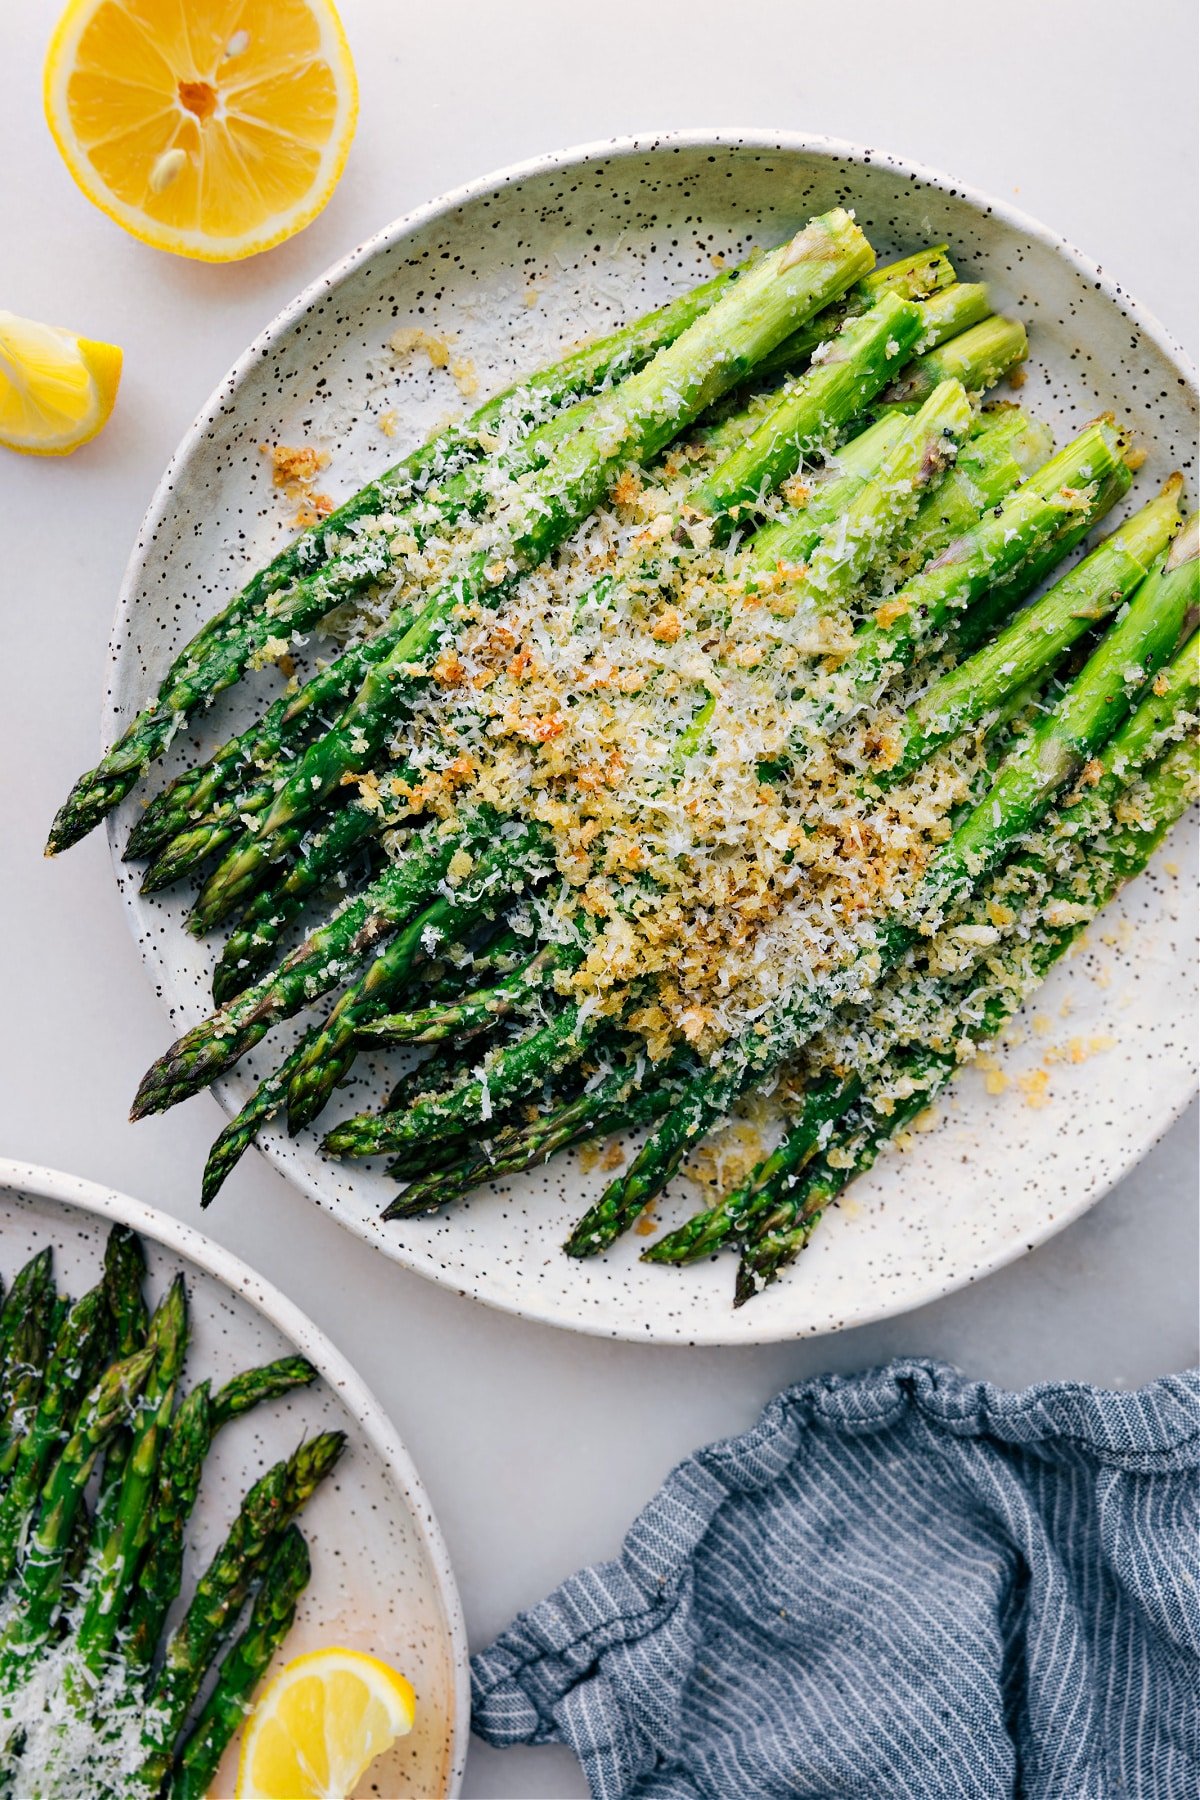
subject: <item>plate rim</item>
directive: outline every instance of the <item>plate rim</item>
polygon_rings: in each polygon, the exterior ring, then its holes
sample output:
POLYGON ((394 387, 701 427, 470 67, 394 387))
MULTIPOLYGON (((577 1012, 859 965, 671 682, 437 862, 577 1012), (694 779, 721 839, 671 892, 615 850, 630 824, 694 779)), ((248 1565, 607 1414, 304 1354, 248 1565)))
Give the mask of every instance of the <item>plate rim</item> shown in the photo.
MULTIPOLYGON (((448 213, 535 176, 604 160, 623 159, 663 150, 721 147, 784 151, 867 166, 881 163, 1041 242, 1102 292, 1156 347, 1194 394, 1197 388, 1197 365, 1154 313, 1067 238, 1024 211, 930 164, 832 135, 753 127, 719 126, 617 135, 518 160, 448 190, 408 211, 335 260, 274 315, 220 380, 185 432, 156 485, 139 527, 120 585, 108 647, 109 667, 116 667, 133 609, 141 553, 180 469, 278 335, 358 269, 448 213)), ((806 1331, 802 1320, 744 1321, 727 1309, 688 1337, 660 1333, 651 1319, 607 1321, 563 1313, 533 1294, 513 1296, 488 1292, 460 1275, 447 1276, 434 1260, 361 1227, 330 1204, 319 1182, 267 1136, 253 1146, 271 1166, 346 1229, 413 1273, 510 1315, 588 1336, 675 1348, 721 1346, 741 1347, 829 1335, 914 1311, 991 1275, 1052 1238, 1095 1206, 1151 1152, 1191 1104, 1191 1091, 1179 1095, 1137 1145, 1049 1221, 1036 1236, 1003 1246, 948 1287, 897 1298, 879 1297, 820 1331, 806 1331)), ((106 833, 120 900, 143 964, 153 980, 158 972, 145 935, 138 930, 132 890, 123 888, 115 814, 108 815, 106 833)), ((229 1118, 239 1109, 226 1081, 217 1081, 210 1089, 229 1118)), ((102 716, 101 752, 112 745, 109 722, 102 716)))
POLYGON ((182 1220, 103 1183, 39 1164, 0 1156, 0 1189, 75 1207, 88 1214, 125 1225, 172 1254, 189 1260, 260 1314, 313 1363, 322 1379, 351 1413, 403 1497, 431 1565, 446 1616, 453 1669, 455 1713, 451 1726, 446 1792, 447 1800, 455 1800, 461 1791, 469 1734, 470 1702, 468 1641, 460 1594, 441 1527, 417 1468, 385 1409, 343 1353, 302 1309, 248 1263, 182 1220))

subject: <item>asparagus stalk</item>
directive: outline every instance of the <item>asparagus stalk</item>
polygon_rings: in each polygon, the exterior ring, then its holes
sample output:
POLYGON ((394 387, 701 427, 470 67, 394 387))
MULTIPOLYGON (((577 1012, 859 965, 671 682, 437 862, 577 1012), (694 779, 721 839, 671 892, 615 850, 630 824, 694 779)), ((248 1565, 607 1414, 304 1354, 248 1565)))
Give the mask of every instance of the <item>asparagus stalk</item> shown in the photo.
POLYGON ((25 1264, 14 1280, 0 1319, 0 1354, 3 1364, 3 1379, 0 1388, 0 1485, 11 1477, 41 1389, 46 1355, 51 1341, 51 1317, 54 1299, 52 1253, 48 1245, 25 1264))
POLYGON ((169 1430, 187 1344, 187 1298, 182 1274, 176 1276, 151 1322, 147 1342, 154 1359, 142 1393, 142 1412, 134 1429, 111 1525, 102 1535, 84 1577, 85 1598, 74 1632, 80 1665, 98 1681, 123 1616, 126 1600, 134 1587, 138 1564, 149 1540, 153 1517, 151 1505, 164 1437, 169 1430))
MULTIPOLYGON (((768 1184, 778 1185, 794 1178, 816 1154, 828 1135, 830 1126, 840 1120, 864 1089, 861 1075, 852 1074, 841 1080, 831 1077, 819 1081, 803 1095, 798 1116, 791 1124, 782 1142, 756 1168, 751 1175, 714 1206, 699 1212, 642 1252, 642 1261, 680 1265, 694 1263, 740 1235, 761 1202, 759 1197, 768 1184)), ((619 1215, 606 1219, 602 1229, 609 1230, 611 1242, 625 1228, 619 1215)))
POLYGON ((892 370, 901 366, 922 335, 925 317, 921 307, 889 293, 860 318, 853 319, 808 372, 789 387, 752 432, 689 495, 690 511, 723 533, 731 529, 736 519, 749 515, 763 494, 775 489, 796 471, 805 457, 832 448, 840 425, 856 416, 883 388, 892 370))
POLYGON ((907 911, 878 923, 861 949, 841 967, 783 1003, 753 1041, 728 1046, 722 1061, 707 1070, 654 1132, 623 1177, 613 1184, 571 1236, 568 1253, 583 1256, 607 1245, 610 1217, 633 1218, 671 1177, 692 1142, 703 1136, 746 1084, 799 1049, 846 999, 871 987, 896 964, 918 935, 935 931, 948 909, 961 902, 1045 813, 1053 798, 1104 744, 1171 653, 1197 596, 1197 560, 1176 543, 1165 564, 1147 576, 1121 619, 1111 625, 1057 707, 1005 762, 990 788, 932 860, 907 911))
MULTIPOLYGON (((908 1126, 958 1070, 959 1056, 926 1049, 906 1055, 884 1078, 889 1087, 898 1073, 906 1074, 914 1090, 888 1113, 866 1112, 861 1120, 852 1120, 835 1138, 839 1167, 822 1155, 790 1191, 777 1180, 762 1190, 767 1204, 741 1259, 734 1304, 743 1305, 773 1281, 805 1249, 822 1215, 853 1179, 870 1168, 886 1140, 908 1126)), ((1093 913, 1108 901, 1116 887, 1142 870, 1160 841, 1196 796, 1198 783, 1195 739, 1171 747, 1147 779, 1147 819, 1120 826, 1109 838, 1104 857, 1084 867, 1093 913)), ((996 1034, 1074 941, 1085 922, 1077 918, 1071 925, 1049 930, 1027 944, 1012 945, 1004 963, 1010 986, 990 996, 970 1033, 976 1044, 996 1034)), ((1072 884, 1065 897, 1078 906, 1077 884, 1072 884)))
MULTIPOLYGON (((144 1248, 139 1237, 125 1226, 115 1225, 111 1230, 106 1244, 102 1282, 107 1308, 113 1323, 116 1354, 122 1357, 130 1355, 145 1343, 150 1317, 142 1288, 146 1269, 144 1248)), ((96 1510, 98 1530, 106 1529, 121 1482, 133 1435, 124 1427, 119 1427, 106 1446, 96 1510)))
POLYGON ((294 1134, 313 1120, 352 1064, 362 1027, 387 1010, 390 1000, 416 963, 437 943, 460 940, 480 918, 492 916, 528 884, 533 866, 550 867, 552 847, 540 844, 541 833, 530 833, 531 853, 529 861, 513 855, 511 845, 504 840, 478 857, 469 873, 451 895, 441 895, 412 920, 376 956, 363 976, 343 993, 319 1032, 304 1049, 289 1082, 287 1094, 289 1130, 294 1134))
POLYGON ((72 1546, 74 1527, 95 1461, 112 1431, 127 1418, 150 1369, 154 1351, 145 1348, 107 1368, 82 1405, 73 1430, 49 1472, 41 1494, 36 1526, 24 1555, 15 1588, 15 1602, 0 1636, 0 1691, 12 1692, 24 1682, 53 1626, 61 1598, 65 1560, 72 1546))
POLYGON ((168 1643, 161 1668, 151 1688, 142 1740, 144 1755, 135 1780, 153 1793, 168 1777, 176 1741, 208 1671, 276 1541, 337 1461, 346 1443, 343 1432, 326 1432, 301 1445, 286 1462, 277 1463, 249 1491, 225 1541, 198 1582, 191 1603, 168 1643))
POLYGON ((924 493, 954 460, 959 445, 971 427, 973 415, 965 390, 956 380, 937 387, 914 417, 906 422, 877 469, 825 525, 808 552, 802 572, 786 585, 787 597, 797 611, 807 606, 819 614, 842 608, 916 512, 924 493))
POLYGON ((283 1063, 260 1084, 250 1099, 217 1137, 210 1149, 203 1173, 201 1187, 201 1207, 208 1206, 260 1131, 286 1103, 290 1081, 299 1068, 304 1054, 316 1040, 320 1027, 314 1025, 302 1037, 283 1063))
POLYGON ((932 246, 875 269, 850 288, 844 298, 795 331, 760 361, 755 370, 756 379, 786 372, 795 373, 812 358, 815 351, 835 337, 847 321, 860 315, 889 293, 908 300, 925 300, 957 284, 945 245, 932 246))
POLYGON ((989 387, 1027 356, 1027 342, 1024 328, 1017 322, 996 315, 981 318, 959 334, 947 334, 949 340, 929 349, 911 363, 888 391, 889 400, 920 400, 948 378, 967 381, 982 372, 980 387, 989 387))
POLYGON ((101 1287, 89 1291, 72 1307, 48 1361, 39 1402, 21 1442, 9 1484, 0 1503, 0 1588, 14 1576, 28 1525, 35 1513, 44 1480, 57 1450, 71 1430, 78 1393, 91 1378, 107 1337, 109 1321, 101 1287))
POLYGON ((575 967, 586 952, 583 945, 569 946, 547 945, 493 985, 473 991, 459 1000, 403 1013, 390 1013, 356 1026, 358 1038, 390 1045, 425 1044, 453 1038, 463 1041, 529 1003, 537 1001, 555 971, 575 967))
POLYGON ((303 1358, 294 1356, 236 1376, 213 1396, 207 1380, 197 1385, 182 1399, 165 1439, 153 1501, 151 1536, 139 1569, 125 1624, 124 1655, 132 1669, 149 1667, 171 1606, 181 1589, 186 1527, 197 1500, 203 1465, 217 1431, 252 1407, 312 1381, 317 1371, 303 1358))
POLYGON ((298 1601, 310 1578, 311 1565, 305 1540, 294 1524, 285 1531, 271 1555, 248 1623, 222 1662, 214 1689, 178 1752, 167 1800, 204 1800, 225 1749, 250 1709, 252 1696, 293 1623, 298 1601))
POLYGON ((253 1408, 310 1384, 317 1378, 317 1371, 307 1357, 292 1355, 246 1371, 232 1378, 217 1391, 211 1401, 211 1429, 215 1432, 253 1408))
MULTIPOLYGON (((212 805, 238 786, 243 771, 261 760, 279 755, 285 737, 285 722, 291 696, 286 692, 278 695, 248 730, 225 741, 206 761, 186 767, 165 788, 151 798, 131 828, 122 857, 125 862, 154 857, 175 838, 208 814, 212 805)), ((144 873, 142 887, 148 893, 168 883, 154 867, 144 873)))
MULTIPOLYGON (((982 413, 977 433, 963 447, 953 469, 938 486, 924 497, 911 527, 898 548, 895 567, 901 579, 909 580, 960 536, 974 529, 983 514, 998 505, 1054 454, 1054 440, 1048 426, 1014 406, 1008 405, 982 413)), ((974 375, 962 384, 971 392, 978 386, 974 375)))
POLYGON ((140 1238, 131 1229, 118 1224, 111 1228, 106 1244, 102 1285, 106 1307, 113 1324, 117 1354, 123 1357, 131 1355, 145 1343, 149 1322, 149 1314, 143 1290, 146 1268, 145 1252, 140 1238))

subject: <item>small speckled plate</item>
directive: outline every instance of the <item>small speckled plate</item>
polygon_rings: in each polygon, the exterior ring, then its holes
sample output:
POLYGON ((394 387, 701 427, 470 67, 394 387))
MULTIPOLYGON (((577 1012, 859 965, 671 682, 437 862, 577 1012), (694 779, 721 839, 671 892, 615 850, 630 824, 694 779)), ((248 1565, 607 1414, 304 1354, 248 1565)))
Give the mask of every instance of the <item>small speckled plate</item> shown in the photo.
MULTIPOLYGON (((696 132, 591 146, 512 169, 431 203, 366 243, 301 295, 245 353, 189 431, 153 498, 127 573, 112 639, 106 742, 147 697, 181 643, 285 538, 285 513, 258 448, 263 440, 317 444, 332 454, 324 485, 344 496, 465 404, 451 375, 415 355, 396 367, 385 348, 397 326, 417 325, 449 339, 473 367, 480 395, 545 362, 564 344, 645 310, 757 243, 776 243, 815 211, 851 205, 882 258, 945 239, 963 277, 989 281, 996 305, 1025 319, 1033 346, 1022 398, 1065 437, 1103 409, 1134 429, 1148 454, 1136 491, 1145 497, 1174 466, 1194 474, 1195 392, 1185 359, 1156 323, 1104 273, 1039 224, 936 173, 845 143, 765 133, 696 132)), ((568 1262, 557 1246, 606 1177, 569 1159, 476 1196, 439 1219, 382 1226, 377 1216, 393 1190, 382 1172, 325 1159, 314 1135, 263 1134, 262 1149, 301 1189, 385 1253, 435 1280, 531 1318, 636 1341, 746 1343, 830 1331, 916 1306, 988 1273, 1076 1218, 1149 1149, 1193 1092, 1195 831, 1186 826, 1044 989, 1025 1044, 1005 1049, 989 1095, 979 1072, 964 1074, 931 1131, 856 1185, 794 1270, 752 1304, 734 1313, 728 1259, 685 1272, 641 1264, 635 1235, 600 1260, 568 1262)), ((110 826, 115 868, 135 934, 177 1032, 206 1014, 213 950, 182 930, 185 894, 143 899, 119 855, 139 802, 135 794, 110 826)), ((238 688, 180 746, 180 760, 205 753, 250 715, 238 688)), ((232 1113, 282 1053, 279 1032, 216 1091, 232 1113)), ((386 1090, 385 1070, 364 1058, 326 1121, 374 1103, 386 1090)), ((697 1199, 681 1181, 657 1209, 661 1222, 684 1216, 697 1199)), ((277 676, 262 674, 255 709, 277 676)))
MULTIPOLYGON (((410 1676, 419 1702, 413 1731, 371 1770, 356 1793, 392 1800, 431 1800, 460 1793, 469 1721, 466 1638, 459 1599, 444 1542, 414 1466, 386 1415, 339 1352, 299 1310, 239 1260, 188 1227, 147 1205, 68 1174, 0 1159, 0 1271, 7 1282, 28 1257, 50 1242, 60 1290, 77 1297, 98 1278, 108 1228, 117 1221, 137 1231, 145 1243, 149 1267, 148 1293, 156 1297, 180 1269, 187 1282, 191 1336, 186 1374, 191 1382, 210 1375, 216 1386, 238 1371, 299 1350, 315 1364, 320 1378, 310 1387, 253 1411, 219 1435, 210 1453, 187 1551, 192 1568, 204 1566, 223 1536, 245 1491, 267 1466, 322 1429, 342 1429, 350 1441, 338 1467, 304 1510, 300 1521, 312 1554, 313 1575, 277 1664, 324 1645, 341 1644, 380 1656, 410 1676)), ((233 1793, 237 1742, 228 1751, 212 1792, 233 1793)))

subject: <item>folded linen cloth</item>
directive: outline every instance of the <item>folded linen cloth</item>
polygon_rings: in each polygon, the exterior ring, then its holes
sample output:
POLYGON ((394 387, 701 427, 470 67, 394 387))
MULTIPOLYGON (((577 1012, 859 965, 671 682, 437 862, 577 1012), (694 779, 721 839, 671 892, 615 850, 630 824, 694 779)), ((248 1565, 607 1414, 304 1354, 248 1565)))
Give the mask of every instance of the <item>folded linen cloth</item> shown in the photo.
POLYGON ((1131 1394, 1049 1384, 1010 1394, 931 1362, 903 1361, 852 1378, 820 1377, 782 1393, 747 1434, 708 1446, 681 1464, 634 1523, 618 1559, 580 1572, 512 1625, 473 1662, 474 1730, 494 1745, 564 1741, 579 1755, 595 1800, 796 1800, 796 1796, 865 1800, 1116 1800, 1195 1800, 1200 1790, 1200 1556, 1197 1523, 1200 1375, 1169 1377, 1131 1394))

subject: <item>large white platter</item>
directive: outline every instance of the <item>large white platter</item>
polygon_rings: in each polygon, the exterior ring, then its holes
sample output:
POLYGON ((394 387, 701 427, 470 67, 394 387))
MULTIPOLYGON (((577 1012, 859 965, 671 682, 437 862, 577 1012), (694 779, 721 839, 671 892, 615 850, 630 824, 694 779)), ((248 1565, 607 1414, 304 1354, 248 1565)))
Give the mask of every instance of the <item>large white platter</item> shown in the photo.
MULTIPOLYGON (((334 453, 326 484, 341 497, 464 404, 448 376, 415 357, 398 370, 385 352, 397 325, 418 324, 448 337, 473 361, 482 393, 547 360, 558 346, 632 315, 712 272, 712 258, 777 240, 832 203, 851 205, 881 256, 945 239, 963 276, 990 281, 997 306, 1018 312, 1029 325, 1033 353, 1022 397, 1064 436, 1104 409, 1136 431, 1149 455, 1137 487, 1143 496, 1175 465, 1194 472, 1195 394, 1185 360, 1152 318, 1074 249, 1033 221, 928 170, 842 143, 766 133, 696 133, 591 146, 506 171, 430 204, 369 241, 298 298, 245 353, 189 431, 152 501, 128 570, 115 623, 104 725, 106 743, 146 697, 185 637, 281 542, 285 525, 258 444, 315 442, 334 453), (397 410, 402 430, 392 444, 379 432, 378 416, 397 410)), ((1151 1147, 1192 1093, 1195 950, 1191 929, 1196 833, 1186 826, 1069 965, 1056 970, 1038 1007, 1043 1033, 1005 1054, 1014 1077, 1054 1052, 1047 1105, 1032 1106, 1017 1081, 1000 1097, 969 1073, 929 1134, 860 1183, 787 1278, 736 1314, 731 1308, 732 1265, 724 1260, 686 1273, 639 1264, 635 1236, 598 1261, 570 1263, 557 1246, 604 1178, 567 1160, 483 1194, 434 1222, 381 1225, 377 1216, 393 1189, 382 1173, 325 1159, 312 1132, 294 1142, 272 1130, 261 1147, 303 1192, 398 1262, 492 1304, 573 1329, 646 1341, 747 1343, 834 1330, 931 1301, 1016 1257, 1079 1215, 1151 1147)), ((110 825, 115 867, 135 935, 177 1032, 205 1014, 213 951, 182 930, 185 894, 145 900, 118 856, 139 802, 136 794, 110 825)), ((217 1091, 232 1112, 279 1055, 279 1033, 217 1091)), ((213 710, 183 749, 210 748, 247 716, 236 699, 213 710)), ((386 1077, 366 1063, 325 1123, 382 1095, 386 1077)), ((696 1196, 681 1182, 658 1209, 663 1220, 691 1211, 696 1196)))
MULTIPOLYGON (((190 1382, 211 1376, 215 1388, 237 1371, 300 1351, 317 1367, 320 1378, 310 1387, 255 1410, 220 1433, 210 1454, 188 1545, 189 1569, 203 1568, 222 1538, 247 1487, 272 1463, 321 1430, 341 1429, 350 1440, 339 1465, 304 1510, 300 1523, 311 1548, 313 1575, 278 1663, 325 1645, 342 1644, 380 1656, 409 1674, 419 1700, 413 1732, 369 1772, 358 1792, 394 1800, 435 1800, 460 1793, 469 1721, 466 1639, 459 1598, 441 1534, 414 1466, 387 1417, 339 1352, 299 1310, 245 1265, 205 1237, 143 1203, 68 1174, 0 1159, 0 1270, 7 1283, 30 1254, 52 1243, 59 1289, 76 1297, 97 1280, 109 1226, 118 1221, 139 1232, 147 1249, 150 1294, 157 1297, 178 1270, 186 1276, 191 1334, 186 1373, 190 1382)), ((219 1770, 213 1794, 231 1794, 236 1767, 236 1741, 219 1770)))

